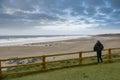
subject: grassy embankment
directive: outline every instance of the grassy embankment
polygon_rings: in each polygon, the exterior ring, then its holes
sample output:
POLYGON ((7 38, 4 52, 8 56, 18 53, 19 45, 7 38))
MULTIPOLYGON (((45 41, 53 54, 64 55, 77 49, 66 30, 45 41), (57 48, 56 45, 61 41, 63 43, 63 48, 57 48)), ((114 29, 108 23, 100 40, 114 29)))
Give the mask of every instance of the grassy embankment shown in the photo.
POLYGON ((10 79, 4 79, 7 80, 119 80, 120 78, 119 73, 120 75, 120 62, 116 62, 114 63, 110 63, 102 64, 87 66, 82 66, 70 68, 66 68, 57 70, 44 72, 40 73, 33 74, 19 77, 10 79))
MULTIPOLYGON (((110 63, 106 63, 94 65, 84 66, 79 66, 75 67, 67 68, 60 69, 43 72, 31 74, 23 76, 14 77, 14 78, 9 77, 2 79, 5 80, 34 80, 32 79, 37 80, 119 80, 120 76, 119 77, 120 71, 120 62, 118 61, 119 62, 110 63)), ((80 63, 77 61, 73 61, 67 62, 69 61, 63 63, 59 63, 49 64, 47 66, 48 68, 50 67, 61 66, 65 65, 63 66, 67 65, 76 64, 80 63)), ((30 68, 33 69, 39 69, 40 67, 40 65, 36 65, 38 66, 24 68, 20 68, 16 69, 16 72, 23 70, 30 69, 30 68)), ((96 58, 93 58, 85 60, 85 62, 92 61, 92 62, 96 61, 96 58)), ((116 55, 118 56, 113 56, 116 57, 120 57, 120 55, 116 55)), ((105 57, 104 58, 105 60, 105 57)))

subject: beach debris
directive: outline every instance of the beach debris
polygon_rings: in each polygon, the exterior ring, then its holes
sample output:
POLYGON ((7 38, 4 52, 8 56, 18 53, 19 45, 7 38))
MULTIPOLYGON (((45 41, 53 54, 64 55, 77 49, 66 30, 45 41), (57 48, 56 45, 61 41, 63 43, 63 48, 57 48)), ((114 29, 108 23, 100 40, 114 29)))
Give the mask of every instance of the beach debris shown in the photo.
POLYGON ((8 68, 5 70, 10 71, 15 70, 17 68, 8 68))
MULTIPOLYGON (((1 63, 5 66, 14 66, 18 65, 27 64, 38 62, 42 62, 42 58, 34 58, 26 59, 18 60, 16 56, 15 58, 10 58, 10 60, 3 63, 1 63)), ((16 70, 15 66, 14 68, 5 68, 1 70, 3 71, 9 71, 16 70)))

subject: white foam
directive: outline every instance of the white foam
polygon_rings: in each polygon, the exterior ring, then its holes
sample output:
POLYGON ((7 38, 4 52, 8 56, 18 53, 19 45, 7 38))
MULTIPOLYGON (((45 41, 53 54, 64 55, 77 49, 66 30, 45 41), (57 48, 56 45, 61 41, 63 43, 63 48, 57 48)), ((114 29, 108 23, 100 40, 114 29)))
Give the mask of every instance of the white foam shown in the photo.
POLYGON ((75 39, 83 37, 88 37, 86 36, 60 36, 62 37, 58 36, 60 37, 44 37, 30 38, 22 38, 8 39, 0 39, 0 46, 10 46, 21 45, 33 43, 47 42, 58 41, 65 40, 74 39, 75 39))

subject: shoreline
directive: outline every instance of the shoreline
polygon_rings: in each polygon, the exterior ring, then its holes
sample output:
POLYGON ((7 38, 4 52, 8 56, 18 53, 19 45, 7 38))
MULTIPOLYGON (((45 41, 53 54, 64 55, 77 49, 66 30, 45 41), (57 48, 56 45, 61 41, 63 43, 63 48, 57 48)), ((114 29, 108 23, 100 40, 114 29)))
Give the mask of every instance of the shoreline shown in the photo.
POLYGON ((35 43, 25 45, 15 46, 0 46, 0 58, 4 58, 19 57, 35 56, 47 55, 52 54, 68 53, 73 52, 85 51, 92 50, 93 50, 93 47, 97 40, 100 40, 103 44, 105 48, 113 48, 120 47, 120 39, 119 35, 118 37, 102 37, 96 36, 98 37, 87 37, 75 39, 64 40, 58 41, 49 42, 35 43))
POLYGON ((50 42, 59 41, 72 39, 76 39, 85 37, 89 37, 87 36, 52 36, 54 37, 49 36, 47 37, 35 37, 27 38, 29 37, 24 38, 26 37, 20 38, 22 37, 19 38, 15 37, 17 38, 13 38, 11 37, 7 39, 5 38, 6 39, 2 38, 4 39, 0 39, 0 46, 21 46, 27 44, 41 43, 50 42))

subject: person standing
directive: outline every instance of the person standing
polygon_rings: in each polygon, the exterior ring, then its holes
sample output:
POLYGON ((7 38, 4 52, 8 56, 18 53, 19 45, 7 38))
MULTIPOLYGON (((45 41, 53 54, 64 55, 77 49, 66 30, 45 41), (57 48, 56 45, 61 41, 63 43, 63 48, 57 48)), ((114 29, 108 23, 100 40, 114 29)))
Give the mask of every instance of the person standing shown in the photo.
POLYGON ((102 51, 104 48, 103 44, 99 41, 97 41, 97 42, 94 46, 94 51, 98 52, 97 53, 97 59, 98 63, 102 63, 103 61, 101 55, 102 57, 102 51))

